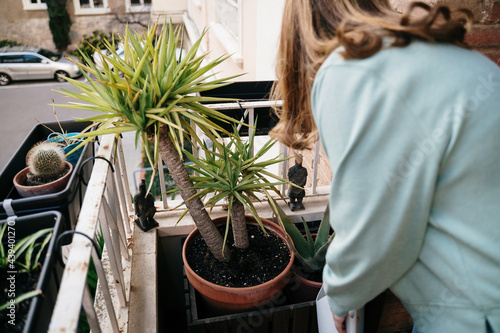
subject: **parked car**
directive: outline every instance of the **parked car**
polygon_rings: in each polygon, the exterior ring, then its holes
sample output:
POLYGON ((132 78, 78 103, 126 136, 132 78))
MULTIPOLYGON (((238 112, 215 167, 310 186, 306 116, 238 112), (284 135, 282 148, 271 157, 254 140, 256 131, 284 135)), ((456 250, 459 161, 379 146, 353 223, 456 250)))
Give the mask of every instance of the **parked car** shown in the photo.
MULTIPOLYGON (((55 79, 60 82, 64 82, 63 76, 75 78, 81 75, 79 68, 76 65, 59 53, 40 48, 27 46, 13 46, 0 48, 0 85, 6 85, 15 80, 27 80, 50 79, 55 79)), ((79 62, 79 58, 72 56, 67 56, 73 59, 79 62)))
MULTIPOLYGON (((103 65, 103 58, 101 54, 103 54, 106 56, 110 56, 112 55, 111 51, 110 51, 106 49, 103 49, 99 51, 94 51, 93 58, 93 60, 97 67, 101 72, 104 72, 103 65)), ((120 42, 117 46, 116 48, 116 52, 119 57, 123 59, 124 57, 124 50, 123 43, 120 42)), ((107 64, 110 69, 113 69, 114 65, 108 61, 107 64)))

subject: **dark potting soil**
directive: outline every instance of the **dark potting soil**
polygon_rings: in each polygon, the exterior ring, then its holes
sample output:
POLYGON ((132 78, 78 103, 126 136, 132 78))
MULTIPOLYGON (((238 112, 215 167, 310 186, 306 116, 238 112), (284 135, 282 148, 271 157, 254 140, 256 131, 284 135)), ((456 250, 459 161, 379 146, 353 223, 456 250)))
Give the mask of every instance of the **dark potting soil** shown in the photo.
POLYGON ((297 262, 297 258, 294 262, 293 266, 293 270, 295 273, 308 280, 316 282, 322 282, 322 270, 318 271, 312 271, 312 270, 305 267, 301 264, 297 262))
MULTIPOLYGON (((18 297, 27 292, 35 290, 41 273, 41 266, 39 266, 31 273, 20 273, 14 274, 14 279, 6 280, 11 276, 6 269, 0 269, 0 306, 11 300, 8 294, 12 287, 14 287, 15 297, 18 297), (11 285, 11 281, 15 281, 15 284, 11 285)), ((32 298, 20 302, 16 302, 15 309, 11 311, 11 309, 6 309, 0 312, 0 332, 22 332, 25 324, 31 303, 32 298), (8 322, 15 318, 14 325, 8 322), (14 314, 13 318, 8 316, 11 312, 14 314)))
POLYGON ((37 176, 36 176, 30 172, 27 174, 25 187, 26 186, 35 186, 47 184, 61 178, 69 172, 69 167, 67 164, 62 172, 61 172, 55 177, 53 179, 45 180, 37 176))
MULTIPOLYGON (((186 258, 193 271, 206 280, 218 285, 230 287, 248 287, 258 285, 270 280, 279 275, 286 267, 290 261, 290 254, 287 245, 276 235, 268 231, 266 236, 260 227, 253 225, 247 225, 249 237, 249 248, 243 250, 235 247, 233 243, 232 229, 229 230, 227 244, 229 244, 231 251, 231 260, 225 262, 217 260, 210 252, 202 237, 199 237, 192 242, 191 247, 187 250, 186 258)), ((218 230, 223 234, 226 226, 221 226, 218 230)))

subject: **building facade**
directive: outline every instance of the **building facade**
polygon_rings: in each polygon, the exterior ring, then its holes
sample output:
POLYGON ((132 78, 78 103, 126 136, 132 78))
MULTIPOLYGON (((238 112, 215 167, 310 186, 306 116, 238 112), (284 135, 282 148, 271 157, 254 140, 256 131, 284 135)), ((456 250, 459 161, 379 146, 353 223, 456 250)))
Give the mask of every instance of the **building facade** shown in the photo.
MULTIPOLYGON (((67 0, 67 9, 71 17, 72 23, 70 35, 72 42, 68 49, 75 49, 85 34, 89 35, 96 30, 123 33, 127 22, 132 30, 141 30, 152 22, 162 22, 166 19, 175 23, 182 23, 189 19, 198 34, 208 27, 203 43, 204 50, 210 50, 210 57, 217 57, 224 54, 231 54, 230 59, 220 66, 224 76, 246 72, 239 80, 271 80, 275 78, 274 69, 276 51, 283 7, 285 0, 106 0, 67 0)), ((34 45, 55 50, 48 24, 48 15, 45 0, 0 0, 0 39, 10 39, 28 45, 34 45)), ((468 40, 471 45, 500 65, 500 0, 425 0, 430 3, 443 3, 471 8, 475 17, 474 29, 468 40)), ((397 10, 403 11, 410 0, 390 0, 397 10)))

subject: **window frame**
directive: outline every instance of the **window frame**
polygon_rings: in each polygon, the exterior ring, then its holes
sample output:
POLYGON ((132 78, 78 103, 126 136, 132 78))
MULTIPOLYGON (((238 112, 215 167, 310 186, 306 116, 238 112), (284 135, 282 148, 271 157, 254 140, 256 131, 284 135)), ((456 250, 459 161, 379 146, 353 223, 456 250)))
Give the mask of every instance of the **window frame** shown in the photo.
POLYGON ((129 13, 134 13, 151 12, 152 2, 151 0, 151 4, 144 4, 144 0, 138 0, 143 3, 142 4, 136 5, 132 5, 131 0, 126 0, 126 12, 129 13))
POLYGON ((47 6, 46 3, 42 3, 41 1, 43 0, 37 0, 37 4, 31 3, 31 0, 22 0, 23 8, 25 10, 47 10, 47 6))
POLYGON ((11 64, 21 64, 25 63, 24 60, 24 56, 23 54, 19 54, 13 53, 15 54, 4 54, 0 59, 0 63, 11 64), (5 62, 5 59, 11 58, 9 59, 14 59, 14 57, 17 57, 17 59, 22 59, 22 62, 17 62, 9 61, 5 62))
POLYGON ((242 5, 242 0, 221 0, 227 2, 227 3, 236 7, 238 14, 238 23, 237 21, 238 36, 235 36, 233 32, 228 28, 227 24, 218 20, 217 13, 215 16, 215 20, 211 24, 211 28, 215 35, 218 40, 225 49, 229 55, 231 53, 231 57, 235 63, 239 64, 243 64, 242 49, 242 5))
POLYGON ((102 0, 103 4, 103 7, 93 7, 94 5, 94 0, 89 0, 89 3, 91 3, 91 7, 89 8, 82 8, 80 2, 80 0, 73 0, 75 15, 99 15, 106 14, 110 13, 110 9, 108 4, 108 0, 102 0))
POLYGON ((24 61, 24 63, 33 64, 42 63, 44 59, 36 55, 32 54, 25 54, 23 55, 24 61), (36 62, 32 62, 28 61, 30 58, 39 60, 36 62))

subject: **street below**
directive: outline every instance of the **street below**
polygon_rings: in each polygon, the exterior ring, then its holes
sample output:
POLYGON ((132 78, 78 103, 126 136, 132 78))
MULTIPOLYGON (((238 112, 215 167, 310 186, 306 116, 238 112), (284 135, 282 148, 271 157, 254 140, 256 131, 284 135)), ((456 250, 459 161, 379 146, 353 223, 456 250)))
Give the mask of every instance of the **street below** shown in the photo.
MULTIPOLYGON (((44 81, 30 81, 14 82, 7 86, 0 86, 0 172, 4 168, 31 130, 41 122, 57 122, 52 105, 52 101, 56 104, 66 104, 72 100, 52 90, 66 89, 72 91, 79 90, 68 83, 60 83, 49 80, 44 81)), ((133 171, 141 167, 141 154, 140 145, 136 151, 134 141, 135 133, 124 133, 124 145, 126 164, 132 192, 136 191, 132 177, 133 171)), ((72 120, 91 116, 96 114, 89 111, 56 107, 55 110, 59 121, 72 120)), ((79 81, 85 81, 82 76, 79 81)))
MULTIPOLYGON (((65 98, 60 94, 51 90, 55 89, 57 90, 66 89, 74 91, 78 90, 68 83, 60 83, 48 80, 44 81, 15 82, 10 85, 0 87, 0 139, 2 143, 0 146, 0 170, 2 170, 15 152, 32 129, 38 124, 37 120, 41 122, 52 122, 56 121, 53 109, 51 105, 53 100, 56 104, 62 104, 66 103, 70 100, 65 98)), ((62 121, 91 116, 94 113, 87 111, 62 108, 56 108, 57 117, 62 121)))

